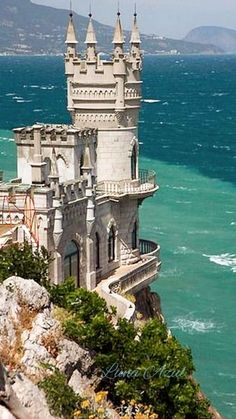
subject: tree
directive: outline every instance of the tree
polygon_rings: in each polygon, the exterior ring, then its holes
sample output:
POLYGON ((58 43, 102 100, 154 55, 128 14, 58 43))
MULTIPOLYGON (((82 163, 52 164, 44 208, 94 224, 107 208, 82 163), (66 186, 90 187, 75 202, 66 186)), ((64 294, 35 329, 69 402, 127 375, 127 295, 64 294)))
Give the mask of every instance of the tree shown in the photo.
POLYGON ((44 247, 38 248, 34 250, 32 246, 27 242, 22 243, 16 243, 6 247, 0 248, 0 282, 2 282, 9 277, 15 275, 22 277, 26 279, 33 279, 39 283, 44 283, 48 278, 48 269, 51 258, 48 252, 44 247))

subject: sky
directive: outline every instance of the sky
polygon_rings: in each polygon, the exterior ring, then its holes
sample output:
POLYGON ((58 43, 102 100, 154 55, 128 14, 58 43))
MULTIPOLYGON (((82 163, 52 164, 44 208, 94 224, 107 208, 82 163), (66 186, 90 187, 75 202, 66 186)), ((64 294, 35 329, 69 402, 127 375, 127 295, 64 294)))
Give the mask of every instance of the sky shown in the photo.
MULTIPOLYGON (((136 0, 139 19, 139 24, 140 30, 144 33, 157 35, 181 39, 192 29, 198 26, 221 26, 236 29, 236 0, 136 0)), ((113 25, 116 17, 117 6, 118 0, 91 0, 94 19, 106 24, 113 25)), ((131 18, 134 8, 134 4, 135 0, 120 0, 120 8, 124 28, 129 30, 131 23, 131 18)), ((32 2, 65 9, 69 8, 70 0, 31 0, 32 2)), ((88 14, 90 0, 73 0, 73 9, 78 13, 84 15, 88 14)))

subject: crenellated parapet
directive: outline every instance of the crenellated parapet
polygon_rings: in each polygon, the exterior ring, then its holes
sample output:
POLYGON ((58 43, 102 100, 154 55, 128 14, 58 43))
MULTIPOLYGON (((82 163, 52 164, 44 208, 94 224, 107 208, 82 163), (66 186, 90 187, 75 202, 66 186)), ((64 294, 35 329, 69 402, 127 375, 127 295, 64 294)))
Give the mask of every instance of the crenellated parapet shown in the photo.
POLYGON ((141 99, 141 85, 140 74, 142 67, 142 58, 140 46, 141 42, 137 22, 137 14, 135 13, 130 42, 130 52, 125 54, 124 49, 125 42, 120 15, 118 11, 113 41, 113 53, 110 59, 102 60, 96 49, 97 43, 91 12, 89 15, 89 20, 87 33, 85 43, 87 47, 85 56, 83 57, 77 52, 77 42, 72 13, 70 16, 66 40, 67 50, 65 56, 65 72, 67 77, 68 103, 68 109, 70 112, 74 126, 85 127, 88 125, 99 129, 132 128, 137 126, 141 99))
POLYGON ((36 124, 32 126, 14 129, 17 152, 18 176, 22 179, 23 183, 44 184, 59 183, 61 184, 68 181, 76 179, 80 179, 83 174, 82 171, 83 161, 86 145, 88 145, 90 149, 93 166, 93 175, 96 176, 96 164, 97 130, 93 128, 86 128, 80 129, 72 126, 64 125, 46 125, 36 124))

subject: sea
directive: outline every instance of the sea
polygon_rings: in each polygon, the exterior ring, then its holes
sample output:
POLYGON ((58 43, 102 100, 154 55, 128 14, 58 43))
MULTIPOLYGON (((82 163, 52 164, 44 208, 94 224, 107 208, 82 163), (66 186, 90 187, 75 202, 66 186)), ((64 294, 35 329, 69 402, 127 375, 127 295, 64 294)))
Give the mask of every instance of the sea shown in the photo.
MULTIPOLYGON (((236 56, 177 56, 148 56, 144 58, 143 79, 143 99, 139 122, 140 164, 142 168, 155 170, 160 188, 157 194, 142 204, 140 221, 142 238, 152 239, 161 245, 162 272, 151 288, 161 295, 162 309, 169 328, 182 344, 191 348, 196 368, 195 376, 205 393, 224 418, 236 419, 236 75, 236 56)), ((0 169, 4 170, 5 180, 16 176, 16 150, 11 129, 39 122, 58 123, 69 123, 70 119, 66 109, 66 85, 62 57, 0 57, 0 169)))

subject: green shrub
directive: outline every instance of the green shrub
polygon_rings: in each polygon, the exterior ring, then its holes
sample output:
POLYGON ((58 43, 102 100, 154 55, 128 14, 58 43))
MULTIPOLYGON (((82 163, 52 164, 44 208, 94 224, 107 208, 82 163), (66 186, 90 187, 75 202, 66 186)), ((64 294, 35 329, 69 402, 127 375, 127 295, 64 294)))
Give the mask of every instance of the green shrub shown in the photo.
POLYGON ((39 387, 44 391, 49 408, 51 414, 59 417, 68 419, 73 418, 73 414, 75 411, 81 399, 77 396, 71 387, 67 383, 66 376, 57 369, 53 368, 54 372, 49 376, 39 383, 39 387))
POLYGON ((34 250, 28 242, 21 243, 23 244, 17 243, 0 249, 0 283, 6 279, 11 276, 17 275, 26 279, 34 279, 37 283, 41 282, 42 283, 48 279, 48 269, 51 258, 49 254, 45 248, 38 249, 34 250))

